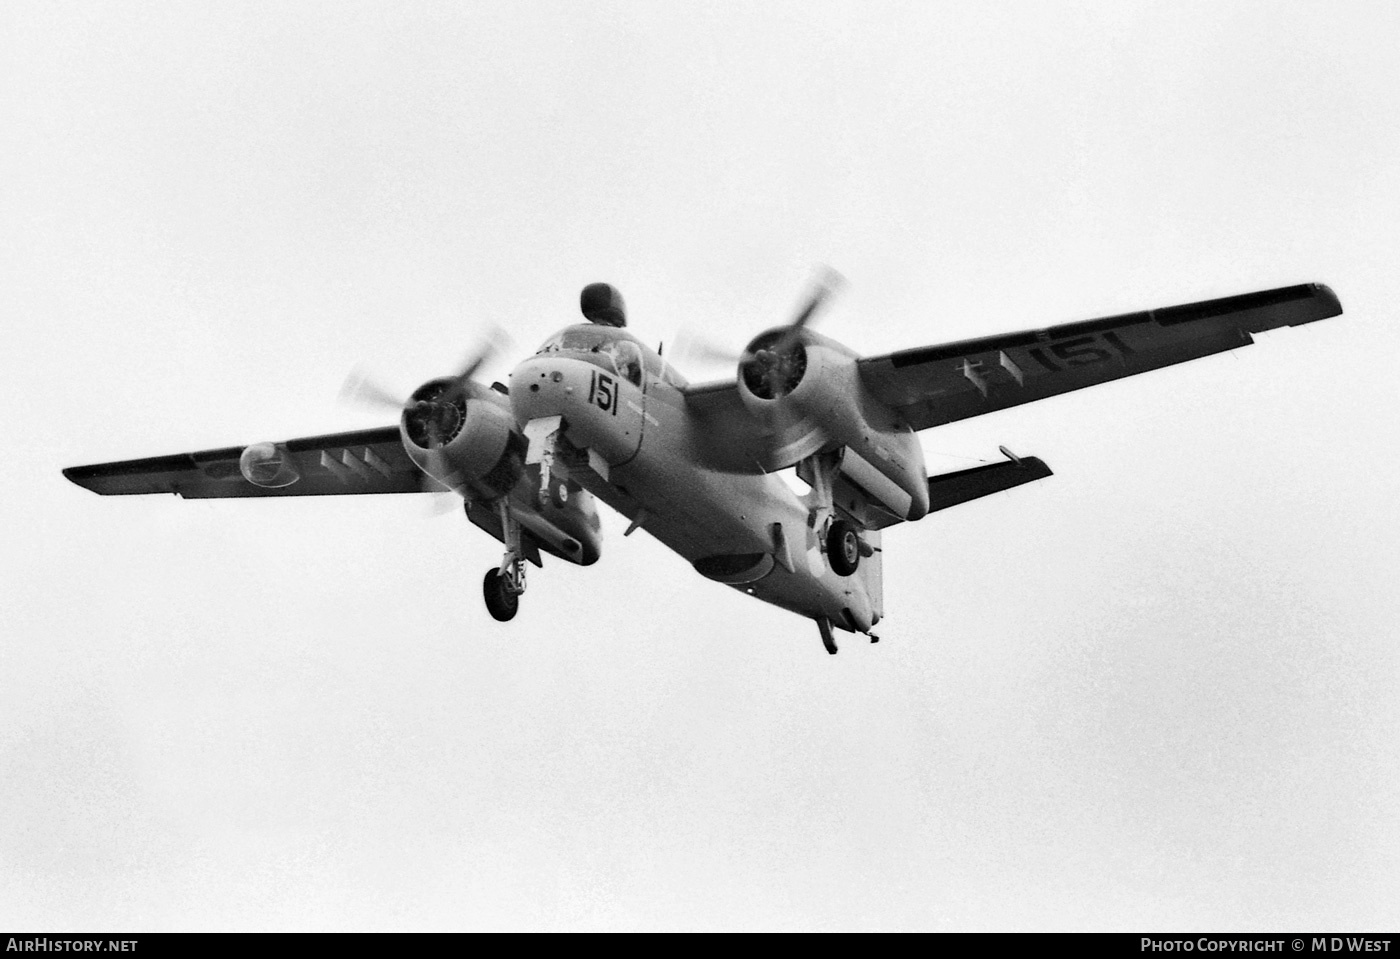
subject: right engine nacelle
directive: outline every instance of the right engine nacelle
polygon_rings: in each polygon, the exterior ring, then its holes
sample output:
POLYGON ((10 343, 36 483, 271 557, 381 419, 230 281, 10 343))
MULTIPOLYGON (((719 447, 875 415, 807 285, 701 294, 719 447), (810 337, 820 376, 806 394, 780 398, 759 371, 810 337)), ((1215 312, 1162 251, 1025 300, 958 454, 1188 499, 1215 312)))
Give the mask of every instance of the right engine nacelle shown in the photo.
POLYGON ((866 392, 856 364, 858 356, 840 343, 806 329, 777 328, 760 335, 749 346, 739 369, 738 388, 746 409, 772 432, 765 471, 787 468, 819 451, 846 448, 842 472, 891 514, 910 521, 926 515, 929 505, 926 468, 917 436, 895 411, 866 392))

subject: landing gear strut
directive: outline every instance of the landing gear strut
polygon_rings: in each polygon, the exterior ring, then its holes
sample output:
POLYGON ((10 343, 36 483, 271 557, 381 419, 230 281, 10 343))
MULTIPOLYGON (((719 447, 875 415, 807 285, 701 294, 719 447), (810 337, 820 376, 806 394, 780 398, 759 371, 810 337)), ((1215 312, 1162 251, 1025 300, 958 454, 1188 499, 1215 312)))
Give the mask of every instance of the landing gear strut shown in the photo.
POLYGON ((834 485, 844 454, 844 449, 815 454, 798 463, 798 475, 812 488, 808 498, 808 526, 815 532, 833 572, 844 578, 856 572, 861 557, 872 555, 873 549, 863 541, 858 527, 849 521, 837 518, 834 506, 834 485))
POLYGON ((808 498, 808 526, 821 535, 834 513, 834 483, 845 449, 840 449, 812 455, 797 464, 797 475, 812 488, 808 498))
POLYGON ((529 444, 526 457, 526 465, 538 464, 540 473, 539 486, 536 495, 536 505, 543 510, 549 504, 560 510, 566 507, 570 491, 568 485, 568 470, 559 455, 559 446, 562 442, 563 420, 561 415, 532 420, 526 424, 525 431, 529 444))
POLYGON ((488 570, 483 585, 483 594, 488 611, 496 621, 508 621, 516 615, 519 605, 519 599, 526 587, 526 563, 521 541, 521 526, 511 513, 507 499, 503 496, 496 502, 506 549, 501 565, 497 568, 488 570))

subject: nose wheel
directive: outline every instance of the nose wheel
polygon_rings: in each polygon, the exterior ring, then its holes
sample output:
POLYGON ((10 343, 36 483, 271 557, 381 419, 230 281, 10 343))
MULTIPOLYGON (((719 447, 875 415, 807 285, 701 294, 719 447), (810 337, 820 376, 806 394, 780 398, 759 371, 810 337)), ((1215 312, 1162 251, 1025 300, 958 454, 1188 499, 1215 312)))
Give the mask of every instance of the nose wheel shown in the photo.
POLYGON ((489 613, 496 621, 505 622, 513 619, 518 611, 520 593, 511 591, 508 587, 506 577, 502 575, 499 569, 494 568, 487 570, 483 584, 484 601, 489 613))
POLYGON ((506 549, 500 566, 487 571, 483 583, 483 597, 488 611, 495 620, 505 622, 513 619, 518 611, 520 598, 526 588, 526 564, 521 538, 521 527, 511 512, 505 497, 501 497, 496 503, 506 549))

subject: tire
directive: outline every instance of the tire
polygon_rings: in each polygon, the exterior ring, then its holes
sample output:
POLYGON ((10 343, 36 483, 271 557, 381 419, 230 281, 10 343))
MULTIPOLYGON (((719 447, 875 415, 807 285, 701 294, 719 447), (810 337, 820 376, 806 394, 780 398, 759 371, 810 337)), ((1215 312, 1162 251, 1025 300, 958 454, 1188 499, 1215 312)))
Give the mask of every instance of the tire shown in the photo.
POLYGON ((569 497, 569 491, 567 481, 556 480, 550 483, 549 492, 549 499, 553 506, 558 509, 564 509, 567 505, 569 497))
POLYGON ((837 520, 832 523, 827 536, 827 553, 830 564, 834 572, 841 576, 849 576, 857 570, 861 556, 859 534, 855 526, 845 520, 837 520))
POLYGON ((504 622, 514 619, 519 607, 519 595, 506 590, 504 581, 498 569, 489 569, 486 574, 483 584, 483 593, 486 607, 491 616, 497 621, 504 622))

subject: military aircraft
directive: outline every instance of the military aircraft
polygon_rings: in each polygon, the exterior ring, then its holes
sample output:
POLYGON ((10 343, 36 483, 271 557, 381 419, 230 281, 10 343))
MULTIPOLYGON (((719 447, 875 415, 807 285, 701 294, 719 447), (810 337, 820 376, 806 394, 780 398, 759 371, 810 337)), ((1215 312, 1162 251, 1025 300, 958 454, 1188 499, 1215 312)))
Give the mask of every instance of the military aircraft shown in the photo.
POLYGON ((513 369, 508 384, 476 382, 475 375, 491 351, 479 348, 458 374, 428 381, 401 405, 397 426, 64 469, 70 481, 105 496, 162 492, 193 498, 455 491, 469 520, 505 545, 504 559, 483 578, 485 607, 499 622, 513 619, 526 585, 526 563, 540 567, 543 553, 586 567, 600 559, 599 499, 631 521, 624 536, 642 528, 690 562, 700 575, 816 621, 825 649, 837 653, 834 629, 868 635, 883 616, 881 531, 896 524, 1051 475, 1043 460, 1006 451, 1003 462, 928 476, 917 431, 1250 344, 1253 334, 1337 316, 1341 303, 1324 284, 1302 285, 866 357, 813 330, 810 322, 835 285, 830 276, 819 283, 790 322, 757 335, 739 357, 736 377, 694 386, 661 354, 627 331, 623 297, 609 284, 593 283, 581 291, 583 323, 566 327, 513 369), (778 472, 793 467, 810 491, 801 495, 778 472))

